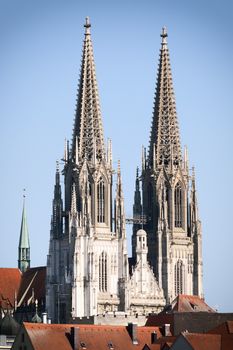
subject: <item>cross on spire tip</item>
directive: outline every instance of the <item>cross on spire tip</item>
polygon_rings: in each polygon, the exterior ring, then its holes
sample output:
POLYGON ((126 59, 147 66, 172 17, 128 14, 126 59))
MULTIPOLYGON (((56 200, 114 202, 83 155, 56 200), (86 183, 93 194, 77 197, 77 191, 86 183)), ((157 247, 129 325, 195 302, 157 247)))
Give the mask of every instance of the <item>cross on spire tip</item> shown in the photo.
POLYGON ((90 18, 87 16, 85 20, 85 25, 84 23, 85 30, 85 34, 90 34, 90 29, 91 25, 90 22, 90 18))
POLYGON ((166 38, 168 37, 167 30, 168 29, 164 26, 162 29, 162 32, 160 36, 162 37, 162 44, 166 44, 167 42, 166 38))

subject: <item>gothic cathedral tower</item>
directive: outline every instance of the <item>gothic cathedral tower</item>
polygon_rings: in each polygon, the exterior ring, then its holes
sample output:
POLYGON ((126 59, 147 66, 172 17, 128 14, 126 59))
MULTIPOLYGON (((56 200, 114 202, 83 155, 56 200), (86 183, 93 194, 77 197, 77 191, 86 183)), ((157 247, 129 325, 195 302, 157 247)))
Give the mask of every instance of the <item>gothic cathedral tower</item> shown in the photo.
MULTIPOLYGON (((188 294, 203 297, 202 280, 202 240, 201 225, 198 215, 194 169, 190 177, 188 162, 187 150, 186 148, 182 157, 180 138, 173 87, 167 40, 167 32, 163 27, 157 82, 151 131, 148 154, 143 149, 141 178, 142 184, 142 207, 139 191, 139 176, 137 172, 134 211, 135 218, 143 214, 146 220, 144 228, 147 233, 148 249, 148 260, 152 266, 160 287, 163 288, 167 303, 172 301, 179 294, 188 294)), ((132 240, 133 256, 136 257, 136 234, 138 227, 137 222, 134 226, 132 240)))
POLYGON ((70 317, 78 317, 94 315, 107 311, 125 310, 125 289, 128 273, 128 259, 127 255, 124 208, 120 168, 118 166, 115 205, 113 209, 113 175, 111 141, 108 142, 107 150, 105 150, 103 130, 92 45, 89 20, 87 17, 85 26, 85 32, 75 120, 71 148, 67 142, 65 149, 63 174, 64 178, 64 208, 62 199, 59 172, 57 168, 54 196, 47 275, 47 305, 49 314, 55 322, 68 321, 70 317))

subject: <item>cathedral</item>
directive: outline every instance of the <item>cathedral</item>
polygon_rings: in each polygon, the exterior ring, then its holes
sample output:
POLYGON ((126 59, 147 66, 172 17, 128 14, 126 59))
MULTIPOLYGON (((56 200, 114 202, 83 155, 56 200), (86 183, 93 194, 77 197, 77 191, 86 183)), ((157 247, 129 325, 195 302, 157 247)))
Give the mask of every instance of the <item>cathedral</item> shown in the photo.
POLYGON ((163 28, 152 124, 148 150, 143 149, 141 170, 137 169, 133 211, 132 258, 128 258, 126 235, 126 219, 124 209, 124 199, 120 163, 117 169, 113 169, 112 146, 110 139, 105 146, 91 35, 91 25, 88 18, 86 18, 80 77, 78 90, 76 112, 71 143, 66 142, 63 161, 64 193, 61 188, 59 166, 56 170, 47 268, 46 299, 47 311, 53 322, 67 322, 72 318, 93 316, 99 314, 123 312, 129 314, 147 314, 160 311, 179 294, 189 294, 203 297, 202 282, 202 239, 201 224, 199 220, 194 171, 190 174, 189 169, 187 149, 182 153, 172 80, 166 29, 163 28), (113 189, 113 176, 117 176, 116 187, 113 189))

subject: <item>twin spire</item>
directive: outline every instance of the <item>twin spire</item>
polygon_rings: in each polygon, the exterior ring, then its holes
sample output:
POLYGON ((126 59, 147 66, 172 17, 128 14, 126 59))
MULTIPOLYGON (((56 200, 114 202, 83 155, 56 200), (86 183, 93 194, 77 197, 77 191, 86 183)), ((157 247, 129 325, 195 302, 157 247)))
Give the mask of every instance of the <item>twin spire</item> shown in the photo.
POLYGON ((161 35, 162 41, 161 46, 157 82, 155 99, 149 147, 149 153, 148 160, 149 166, 157 169, 163 166, 167 166, 170 164, 179 164, 181 161, 181 148, 178 123, 174 93, 168 47, 167 46, 167 33, 166 28, 163 27, 161 35))
MULTIPOLYGON (((85 29, 85 34, 82 57, 81 69, 78 92, 76 113, 73 133, 72 152, 72 157, 77 164, 85 159, 94 163, 105 158, 105 150, 102 121, 98 89, 96 76, 92 42, 90 30, 91 26, 88 16, 84 25, 85 29)), ((172 79, 168 47, 167 46, 167 30, 163 27, 161 35, 162 40, 160 54, 156 92, 150 140, 149 149, 148 162, 149 166, 156 168, 170 164, 179 164, 181 161, 181 148, 178 123, 172 79)))
POLYGON ((76 163, 82 162, 85 158, 89 161, 99 161, 105 157, 105 152, 103 130, 97 82, 96 77, 93 49, 90 30, 91 26, 88 16, 84 25, 85 29, 85 34, 82 57, 81 70, 79 84, 75 121, 73 133, 72 156, 76 163))

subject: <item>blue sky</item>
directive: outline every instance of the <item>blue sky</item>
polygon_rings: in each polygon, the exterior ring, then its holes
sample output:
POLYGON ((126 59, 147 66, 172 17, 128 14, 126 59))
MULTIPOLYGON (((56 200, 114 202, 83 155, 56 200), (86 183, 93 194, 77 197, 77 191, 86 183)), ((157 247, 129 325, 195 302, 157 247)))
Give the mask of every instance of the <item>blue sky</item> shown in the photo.
MULTIPOLYGON (((232 152, 233 124, 232 119, 233 63, 233 5, 231 1, 182 1, 138 0, 112 1, 16 0, 0 0, 0 114, 1 118, 0 141, 1 167, 0 183, 1 243, 0 266, 17 267, 17 250, 21 219, 23 187, 27 192, 26 204, 31 246, 32 266, 45 265, 48 247, 51 211, 56 160, 63 157, 64 138, 71 138, 83 38, 83 25, 86 15, 90 16, 92 27, 92 35, 105 136, 112 138, 114 166, 120 158, 122 171, 127 216, 131 217, 136 166, 140 164, 141 145, 148 145, 160 43, 161 28, 165 25, 168 30, 168 40, 182 144, 188 146, 190 166, 195 165, 196 171, 200 214, 203 229, 204 286, 206 302, 222 311, 233 311, 232 298, 233 292, 232 259, 233 234, 231 221, 233 210, 233 192, 231 183, 233 170, 232 152)), ((127 228, 129 238, 131 233, 131 227, 127 228)))

